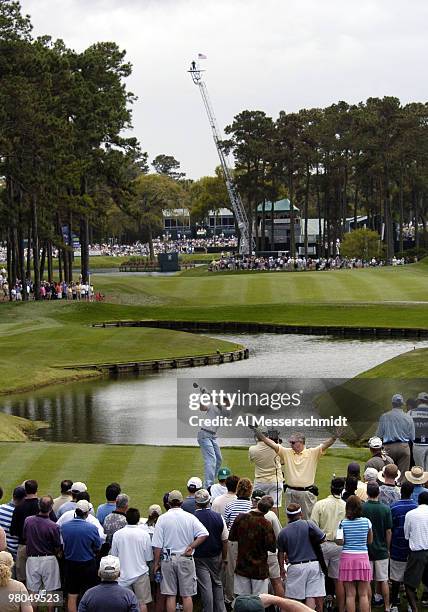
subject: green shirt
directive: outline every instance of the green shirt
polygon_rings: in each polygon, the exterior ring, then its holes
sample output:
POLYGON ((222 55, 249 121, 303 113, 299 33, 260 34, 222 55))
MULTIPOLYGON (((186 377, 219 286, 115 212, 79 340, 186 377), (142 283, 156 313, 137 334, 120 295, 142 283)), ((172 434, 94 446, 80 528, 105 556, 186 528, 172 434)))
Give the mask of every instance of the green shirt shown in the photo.
POLYGON ((373 537, 373 543, 368 545, 369 558, 374 561, 377 560, 387 559, 389 555, 386 540, 386 532, 388 529, 392 529, 392 516, 389 506, 373 500, 369 500, 363 504, 363 508, 362 515, 369 518, 372 523, 373 537))

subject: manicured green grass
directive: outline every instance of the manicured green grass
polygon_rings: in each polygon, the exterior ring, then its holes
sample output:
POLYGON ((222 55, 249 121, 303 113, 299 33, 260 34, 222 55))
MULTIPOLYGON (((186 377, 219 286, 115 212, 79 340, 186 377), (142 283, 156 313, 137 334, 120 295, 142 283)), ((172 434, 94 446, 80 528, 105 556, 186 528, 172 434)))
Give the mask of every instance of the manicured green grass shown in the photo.
POLYGON ((410 302, 423 303, 428 309, 428 264, 422 263, 399 267, 372 268, 357 270, 345 270, 318 272, 292 273, 279 272, 263 273, 252 272, 236 274, 213 274, 203 271, 194 270, 170 277, 92 275, 95 287, 105 293, 109 300, 126 304, 138 304, 145 305, 153 300, 163 305, 208 307, 215 305, 249 306, 282 304, 343 303, 365 304, 369 303, 382 304, 390 302, 406 303, 410 302))
POLYGON ((33 388, 57 382, 98 375, 95 371, 62 370, 63 365, 110 363, 207 354, 235 349, 237 345, 192 334, 145 328, 121 328, 105 329, 92 327, 88 324, 104 318, 102 304, 44 303, 32 303, 26 304, 5 304, 1 305, 0 342, 0 394, 33 388))
MULTIPOLYGON (((59 495, 59 485, 62 478, 86 482, 94 506, 105 501, 104 496, 105 487, 109 482, 116 481, 122 485, 122 490, 131 496, 131 505, 140 509, 142 516, 146 516, 148 506, 153 503, 162 503, 162 496, 167 491, 177 487, 185 494, 187 479, 192 476, 203 476, 203 464, 199 447, 169 447, 73 444, 58 444, 39 442, 29 442, 25 444, 11 443, 0 443, 0 462, 1 484, 5 491, 5 499, 9 498, 14 486, 29 478, 38 480, 40 494, 59 495)), ((329 493, 329 484, 333 473, 344 476, 348 462, 358 460, 362 465, 368 458, 367 449, 330 449, 320 461, 316 481, 320 488, 321 497, 329 493)), ((227 465, 234 473, 254 479, 254 467, 249 463, 247 449, 225 448, 223 452, 223 465, 227 465)))

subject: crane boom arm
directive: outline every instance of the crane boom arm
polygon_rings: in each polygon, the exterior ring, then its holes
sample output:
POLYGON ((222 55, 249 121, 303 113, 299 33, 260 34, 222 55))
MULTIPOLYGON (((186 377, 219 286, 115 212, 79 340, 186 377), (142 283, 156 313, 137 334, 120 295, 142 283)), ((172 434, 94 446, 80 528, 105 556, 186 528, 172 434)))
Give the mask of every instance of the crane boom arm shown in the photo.
POLYGON ((207 88, 202 78, 201 69, 200 71, 192 61, 192 67, 190 71, 193 81, 199 88, 204 105, 206 110, 223 173, 232 209, 235 216, 240 233, 240 241, 239 250, 240 254, 251 254, 253 247, 253 243, 248 218, 239 193, 235 187, 227 157, 221 145, 220 131, 217 124, 215 116, 209 97, 207 88))

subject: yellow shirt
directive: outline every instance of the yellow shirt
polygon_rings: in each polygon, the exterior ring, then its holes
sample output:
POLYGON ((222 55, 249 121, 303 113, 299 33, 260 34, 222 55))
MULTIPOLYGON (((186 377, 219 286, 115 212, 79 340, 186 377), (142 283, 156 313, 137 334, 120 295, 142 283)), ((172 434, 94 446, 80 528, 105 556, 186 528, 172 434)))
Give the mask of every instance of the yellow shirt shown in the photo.
POLYGON ((358 481, 358 484, 355 495, 365 502, 368 498, 367 491, 367 483, 361 482, 363 481, 358 481))
POLYGON ((312 509, 311 520, 315 522, 326 535, 326 540, 330 541, 334 541, 337 529, 341 520, 345 518, 345 511, 346 505, 345 501, 338 497, 330 495, 327 498, 317 501, 312 509))
POLYGON ((255 463, 255 481, 266 483, 283 483, 283 476, 281 466, 282 461, 274 449, 271 448, 263 442, 258 442, 257 444, 250 447, 249 450, 249 460, 255 463))
POLYGON ((278 455, 284 465, 286 482, 291 487, 307 487, 314 484, 318 461, 323 452, 321 445, 313 448, 304 448, 301 453, 296 453, 292 448, 288 448, 278 445, 277 450, 278 455))

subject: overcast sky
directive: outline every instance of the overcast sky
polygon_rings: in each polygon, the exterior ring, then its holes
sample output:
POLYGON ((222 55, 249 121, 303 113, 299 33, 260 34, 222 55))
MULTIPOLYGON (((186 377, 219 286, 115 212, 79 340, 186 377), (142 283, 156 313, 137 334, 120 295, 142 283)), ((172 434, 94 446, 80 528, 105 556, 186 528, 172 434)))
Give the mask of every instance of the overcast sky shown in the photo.
POLYGON ((232 122, 234 115, 245 109, 264 111, 275 119, 281 109, 290 112, 301 108, 322 107, 341 100, 355 103, 373 96, 396 95, 404 102, 428 100, 428 80, 426 76, 428 4, 425 0, 257 0, 21 0, 24 12, 31 14, 35 35, 46 34, 63 39, 68 46, 80 51, 97 41, 112 40, 127 51, 127 56, 133 65, 133 74, 127 85, 138 97, 133 110, 134 133, 151 160, 159 153, 174 155, 181 163, 182 169, 192 178, 213 174, 218 159, 200 94, 187 72, 191 61, 199 52, 207 54, 205 78, 220 128, 232 122))

